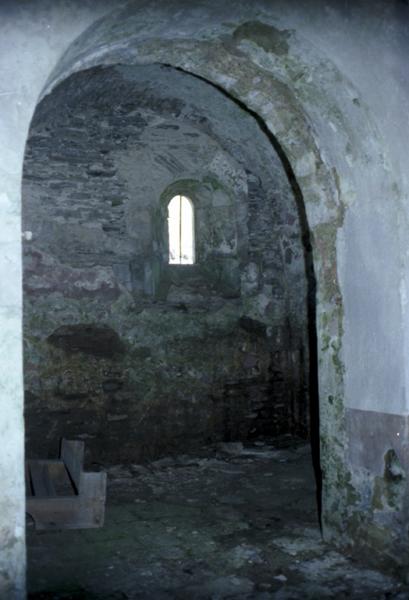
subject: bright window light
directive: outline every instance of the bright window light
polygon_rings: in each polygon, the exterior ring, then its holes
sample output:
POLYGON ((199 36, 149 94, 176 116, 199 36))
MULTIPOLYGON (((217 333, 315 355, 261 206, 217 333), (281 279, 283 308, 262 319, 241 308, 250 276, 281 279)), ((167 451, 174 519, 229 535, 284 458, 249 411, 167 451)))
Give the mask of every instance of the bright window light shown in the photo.
POLYGON ((169 264, 194 264, 195 260, 194 219, 194 210, 192 201, 188 197, 181 195, 176 195, 170 201, 168 205, 168 222, 169 244, 169 264))

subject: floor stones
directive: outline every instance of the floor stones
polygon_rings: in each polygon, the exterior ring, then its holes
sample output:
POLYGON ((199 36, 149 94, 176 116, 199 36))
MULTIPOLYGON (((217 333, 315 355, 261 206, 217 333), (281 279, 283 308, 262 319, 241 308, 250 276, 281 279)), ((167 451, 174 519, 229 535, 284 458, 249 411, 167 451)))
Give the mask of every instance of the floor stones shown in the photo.
POLYGON ((328 546, 321 540, 315 503, 315 487, 308 445, 285 436, 274 440, 259 440, 255 445, 225 444, 203 448, 194 455, 168 457, 143 465, 118 465, 108 468, 109 479, 106 524, 104 529, 40 533, 30 530, 28 538, 29 558, 29 587, 31 600, 79 600, 84 598, 171 600, 220 600, 225 599, 288 600, 330 598, 404 599, 409 592, 391 576, 365 567, 359 561, 328 546))

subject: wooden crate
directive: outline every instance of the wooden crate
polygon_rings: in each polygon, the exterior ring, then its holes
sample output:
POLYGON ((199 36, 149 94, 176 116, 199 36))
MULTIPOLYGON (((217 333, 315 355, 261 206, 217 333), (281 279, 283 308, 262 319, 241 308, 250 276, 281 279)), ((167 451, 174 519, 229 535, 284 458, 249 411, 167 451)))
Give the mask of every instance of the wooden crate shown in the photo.
POLYGON ((84 448, 84 441, 71 441, 63 439, 61 445, 60 459, 54 460, 27 460, 26 465, 26 513, 32 517, 37 530, 91 528, 102 527, 104 522, 106 494, 106 472, 83 472, 84 448))

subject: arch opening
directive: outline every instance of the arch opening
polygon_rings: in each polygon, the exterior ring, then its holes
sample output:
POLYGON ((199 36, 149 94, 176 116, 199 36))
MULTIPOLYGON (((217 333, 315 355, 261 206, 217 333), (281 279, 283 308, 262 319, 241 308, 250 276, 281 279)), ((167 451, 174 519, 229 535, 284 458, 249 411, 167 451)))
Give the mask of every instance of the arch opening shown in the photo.
MULTIPOLYGON (((378 90, 372 72, 364 37, 377 26, 376 44, 391 34, 382 27, 376 7, 361 34, 350 47, 351 24, 363 15, 359 8, 331 32, 348 7, 324 12, 311 5, 308 10, 316 19, 296 17, 307 7, 261 7, 241 1, 232 12, 229 3, 209 11, 206 3, 195 8, 159 1, 154 4, 133 2, 109 14, 108 4, 97 14, 84 5, 69 21, 65 6, 49 12, 47 5, 8 14, 4 21, 6 46, 15 45, 18 65, 14 90, 4 91, 3 182, 2 206, 5 229, 3 265, 7 274, 3 291, 3 359, 9 371, 3 391, 6 409, 1 417, 8 451, 2 458, 5 508, 1 528, 7 543, 2 554, 0 586, 6 595, 24 593, 23 471, 14 473, 22 464, 22 418, 20 258, 20 174, 26 129, 49 64, 58 62, 42 93, 43 100, 73 75, 107 65, 166 65, 204 80, 255 116, 281 157, 294 193, 300 190, 301 210, 309 218, 304 250, 316 276, 307 287, 316 299, 315 326, 309 339, 317 338, 320 396, 324 536, 338 545, 360 547, 367 561, 383 560, 407 570, 407 558, 408 472, 405 455, 407 425, 406 368, 405 270, 406 206, 402 201, 406 186, 398 133, 400 122, 384 109, 390 87, 400 107, 404 105, 403 80, 392 86, 399 62, 394 60, 398 44, 388 44, 381 70, 384 86, 378 90), (108 15, 98 20, 65 50, 73 36, 102 14, 108 15), (393 481, 386 465, 391 454, 398 458, 393 481), (14 41, 13 18, 26 20, 14 41), (358 69, 369 66, 360 79, 358 69)), ((226 322, 233 326, 242 290, 247 289, 240 327, 244 340, 281 335, 257 317, 279 287, 268 281, 258 304, 250 299, 265 263, 256 260, 242 271, 248 248, 242 241, 253 228, 242 227, 242 199, 264 193, 266 185, 254 165, 243 172, 227 159, 233 178, 226 181, 217 170, 220 154, 205 181, 173 159, 172 153, 156 151, 146 177, 142 166, 138 177, 148 186, 164 168, 170 175, 156 190, 172 188, 182 176, 200 197, 197 264, 181 269, 169 269, 166 211, 163 202, 138 214, 142 234, 124 241, 115 213, 102 222, 107 202, 114 209, 126 204, 126 222, 135 223, 135 213, 119 186, 113 195, 105 184, 133 169, 120 155, 123 135, 115 136, 109 100, 97 110, 109 132, 99 153, 83 154, 82 181, 70 215, 66 201, 72 181, 62 175, 68 161, 75 171, 82 159, 74 140, 96 134, 97 124, 85 131, 80 116, 67 137, 69 149, 56 147, 42 160, 56 167, 41 201, 45 210, 53 193, 61 212, 49 211, 55 234, 60 235, 62 222, 67 226, 62 253, 36 246, 48 227, 38 229, 30 252, 31 230, 24 231, 26 263, 31 274, 25 285, 38 307, 49 292, 49 302, 25 338, 27 352, 37 353, 43 341, 46 361, 68 360, 63 375, 52 369, 36 377, 34 363, 26 359, 27 417, 33 430, 39 425, 41 411, 52 419, 57 408, 46 389, 52 378, 60 413, 55 431, 49 430, 43 440, 28 433, 28 444, 40 455, 62 422, 89 442, 89 458, 99 444, 94 440, 108 429, 121 429, 129 417, 120 365, 139 331, 141 343, 135 348, 132 366, 152 363, 152 391, 141 414, 141 447, 151 449, 151 439, 145 444, 143 430, 149 420, 159 444, 153 451, 158 457, 167 441, 161 433, 165 411, 151 415, 152 400, 167 380, 154 380, 154 368, 172 344, 157 344, 155 356, 143 342, 147 329, 159 338, 172 320, 197 312, 214 311, 201 330, 213 335, 214 376, 226 355, 219 339, 226 322), (142 315, 143 327, 117 329, 108 323, 109 310, 97 298, 100 289, 116 310, 142 315), (235 226, 224 237, 223 229, 210 222, 209 197, 235 226), (211 276, 214 295, 200 299, 200 284, 211 276), (145 260, 128 260, 129 253, 144 252, 149 235, 152 243, 145 260), (105 422, 96 419, 92 433, 87 426, 102 405, 106 408, 105 422), (85 296, 96 311, 78 310, 78 298, 85 296), (78 383, 75 373, 86 366, 91 376, 78 383), (163 313, 159 319, 145 306, 152 301, 163 313), (75 211, 82 210, 82 232, 75 227, 75 211), (75 257, 69 242, 72 237, 81 248, 75 257), (105 260, 96 268, 92 262, 100 251, 105 260), (59 310, 64 322, 50 323, 59 310), (79 404, 84 432, 75 412, 79 404), (95 372, 94 396, 89 394, 95 372), (171 305, 173 314, 162 318, 171 305), (102 372, 102 361, 111 365, 102 372), (96 196, 104 202, 93 206, 96 196)), ((183 137, 234 156, 234 139, 228 135, 215 139, 204 114, 199 139, 185 118, 183 137)), ((176 132, 180 105, 174 105, 169 120, 156 119, 156 142, 165 130, 176 132)), ((232 444, 237 433, 227 411, 222 436, 232 444)), ((182 377, 186 362, 176 362, 168 372, 170 381, 182 377)), ((203 416, 200 410, 193 411, 188 433, 196 432, 203 416)), ((291 248, 282 247, 272 253, 284 263, 291 260, 291 248)), ((251 356, 241 372, 265 373, 251 356)), ((176 357, 191 330, 186 329, 170 352, 176 357)), ((29 173, 23 185, 48 178, 42 171, 29 173)), ((121 435, 105 451, 121 449, 130 436, 121 435)), ((130 108, 118 101, 117 122, 130 108)), ((126 133, 130 139, 143 121, 135 121, 126 133)), ((51 143, 41 131, 36 149, 51 143)), ((395 18, 393 30, 399 35, 402 26, 395 18)), ((237 389, 228 388, 228 396, 237 397, 237 389)), ((201 117, 193 105, 190 118, 201 117)), ((289 318, 292 342, 295 321, 289 318)), ((306 422, 301 413, 293 424, 306 422)), ((192 144, 187 154, 191 157, 197 148, 192 144)), ((220 397, 211 397, 217 410, 220 397)), ((174 427, 174 439, 183 435, 174 427)), ((171 408, 180 408, 179 397, 171 408)))
POLYGON ((97 68, 71 76, 40 104, 34 118, 27 147, 23 193, 24 228, 33 232, 32 240, 25 243, 25 309, 28 454, 49 454, 60 436, 86 438, 90 461, 108 466, 113 463, 138 463, 210 446, 221 456, 235 451, 244 463, 251 452, 257 461, 263 452, 291 452, 284 447, 296 438, 295 447, 312 432, 310 408, 308 314, 313 300, 306 262, 308 233, 303 228, 293 186, 282 160, 253 116, 206 82, 165 66, 151 66, 97 68), (188 201, 193 197, 197 256, 193 270, 172 272, 166 240, 169 201, 181 202, 181 181, 188 201), (53 146, 53 159, 44 167, 48 144, 53 146), (101 99, 99 106, 92 91, 93 83, 101 99), (60 309, 56 315, 49 307, 57 301, 60 309), (135 97, 134 103, 124 105, 123 98, 135 97), (130 434, 137 424, 138 438, 130 434), (100 95, 104 87, 112 96, 100 95))

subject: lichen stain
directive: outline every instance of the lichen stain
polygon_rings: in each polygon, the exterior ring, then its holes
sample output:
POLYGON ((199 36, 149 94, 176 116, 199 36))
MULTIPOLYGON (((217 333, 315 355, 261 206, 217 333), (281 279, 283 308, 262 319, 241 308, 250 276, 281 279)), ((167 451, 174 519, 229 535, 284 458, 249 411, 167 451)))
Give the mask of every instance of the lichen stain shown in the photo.
POLYGON ((238 43, 245 39, 250 41, 256 44, 267 52, 270 52, 280 56, 286 55, 289 50, 288 40, 291 34, 290 30, 279 30, 272 26, 256 21, 249 21, 241 25, 234 31, 233 36, 234 41, 238 43))

